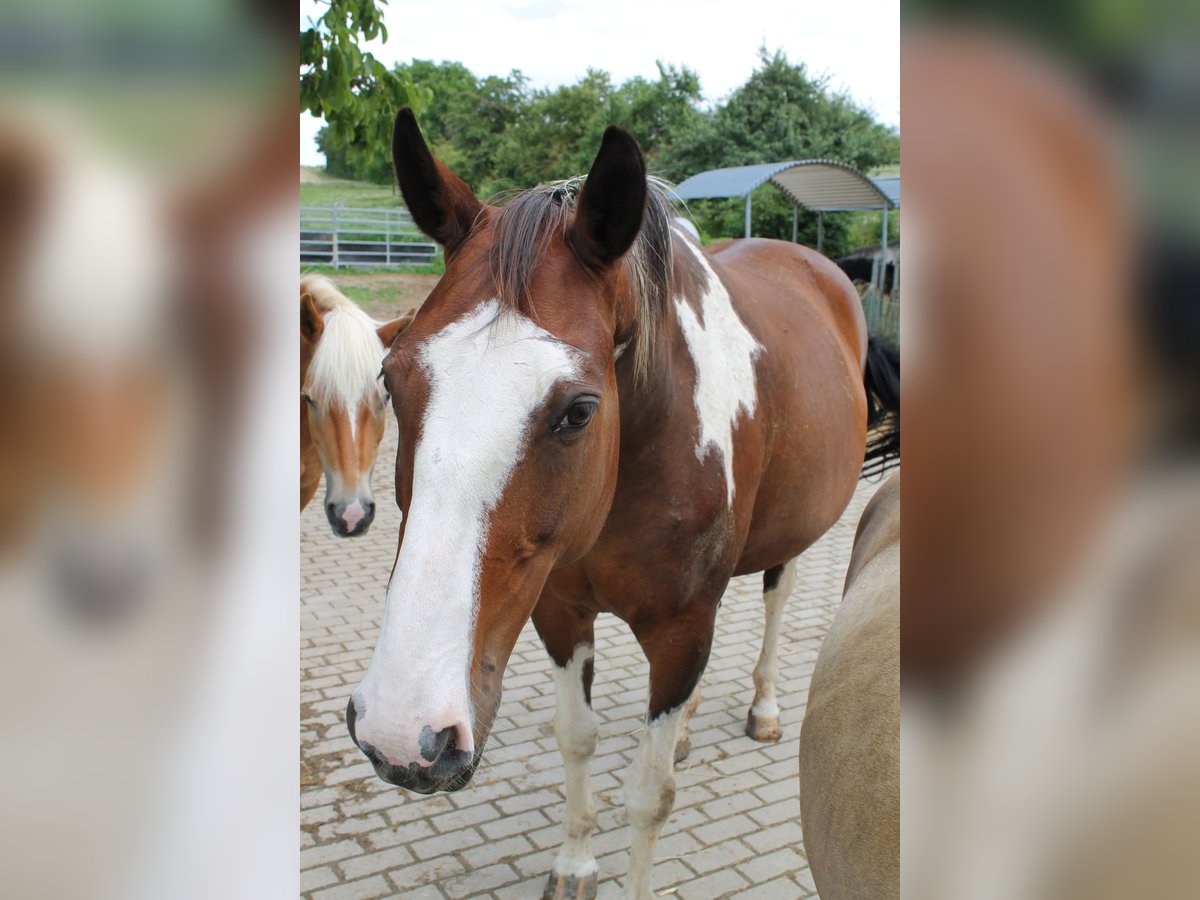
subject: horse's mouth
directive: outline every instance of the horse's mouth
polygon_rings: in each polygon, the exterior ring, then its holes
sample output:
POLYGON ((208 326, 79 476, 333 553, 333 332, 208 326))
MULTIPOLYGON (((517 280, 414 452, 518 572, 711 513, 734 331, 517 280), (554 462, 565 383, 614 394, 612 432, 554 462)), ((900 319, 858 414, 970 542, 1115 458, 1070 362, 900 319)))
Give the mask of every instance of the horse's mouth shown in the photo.
POLYGON ((440 758, 432 767, 424 767, 413 764, 406 766, 397 766, 387 761, 379 751, 370 744, 363 743, 358 746, 371 762, 379 778, 388 783, 423 795, 459 791, 469 784, 481 760, 481 753, 470 754, 462 751, 454 751, 449 758, 440 758))

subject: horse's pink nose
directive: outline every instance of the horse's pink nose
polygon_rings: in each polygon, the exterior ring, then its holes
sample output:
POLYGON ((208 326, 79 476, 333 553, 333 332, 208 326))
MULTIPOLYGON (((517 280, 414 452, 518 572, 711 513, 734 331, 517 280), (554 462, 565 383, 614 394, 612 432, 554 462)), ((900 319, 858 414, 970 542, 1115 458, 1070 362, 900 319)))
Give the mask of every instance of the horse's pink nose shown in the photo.
POLYGON ((337 535, 343 537, 357 536, 365 533, 372 522, 375 513, 376 505, 372 500, 361 501, 356 498, 348 503, 338 503, 330 502, 326 504, 326 513, 331 526, 337 535))
POLYGON ((364 518, 365 512, 360 502, 357 499, 342 512, 342 518, 349 530, 353 530, 358 523, 364 518))

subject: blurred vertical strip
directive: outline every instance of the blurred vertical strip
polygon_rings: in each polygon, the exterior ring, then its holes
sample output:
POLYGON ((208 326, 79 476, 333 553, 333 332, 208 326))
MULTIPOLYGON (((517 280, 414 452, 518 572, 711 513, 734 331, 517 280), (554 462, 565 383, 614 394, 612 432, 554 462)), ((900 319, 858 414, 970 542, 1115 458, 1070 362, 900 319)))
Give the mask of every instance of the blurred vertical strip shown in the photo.
POLYGON ((135 0, 118 4, 16 0, 0 9, 0 709, 0 893, 7 897, 294 897, 298 892, 298 664, 295 392, 298 169, 296 12, 276 4, 193 0, 135 0))
POLYGON ((1116 2, 906 3, 902 70, 905 272, 904 298, 906 455, 902 620, 902 894, 922 898, 1179 898, 1200 896, 1194 861, 1200 818, 1200 476, 1200 35, 1196 5, 1116 2))

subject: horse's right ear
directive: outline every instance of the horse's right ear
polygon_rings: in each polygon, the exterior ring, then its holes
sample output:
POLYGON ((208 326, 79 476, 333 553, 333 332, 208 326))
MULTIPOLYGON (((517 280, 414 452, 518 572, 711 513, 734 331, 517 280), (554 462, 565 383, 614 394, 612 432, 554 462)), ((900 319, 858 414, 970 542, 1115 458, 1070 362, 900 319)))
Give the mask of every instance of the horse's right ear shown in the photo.
POLYGON ((442 245, 448 254, 453 253, 466 237, 482 208, 481 204, 467 185, 432 155, 422 136, 411 109, 405 107, 397 114, 393 132, 393 163, 401 192, 416 225, 425 233, 442 245))
POLYGON ((397 336, 409 326, 415 317, 415 311, 411 311, 400 318, 381 326, 377 329, 377 333, 384 347, 389 350, 397 336))
POLYGON ((317 342, 324 328, 324 321, 311 294, 303 291, 300 298, 300 325, 302 339, 306 340, 310 345, 317 342))
POLYGON ((596 268, 614 265, 634 242, 640 230, 647 201, 646 171, 643 157, 635 139, 625 129, 609 125, 603 136, 600 149, 585 180, 577 202, 577 214, 571 230, 571 238, 577 255, 584 264, 596 268))

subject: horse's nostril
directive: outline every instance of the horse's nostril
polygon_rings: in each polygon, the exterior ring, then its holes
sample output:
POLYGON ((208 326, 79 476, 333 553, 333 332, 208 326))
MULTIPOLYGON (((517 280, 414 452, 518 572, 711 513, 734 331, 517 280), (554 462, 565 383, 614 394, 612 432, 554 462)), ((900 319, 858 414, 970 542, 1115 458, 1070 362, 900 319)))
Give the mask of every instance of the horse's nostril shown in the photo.
POLYGON ((107 625, 126 621, 128 616, 140 609, 146 597, 151 568, 147 560, 133 553, 123 553, 120 549, 90 550, 66 552, 56 559, 53 574, 56 590, 51 594, 75 618, 90 625, 107 625))
POLYGON ((434 762, 453 753, 456 748, 456 729, 452 727, 444 728, 435 735, 429 726, 425 726, 419 738, 419 744, 422 757, 429 762, 434 762))
POLYGON ((365 512, 365 517, 369 519, 374 517, 376 509, 376 503, 373 501, 368 501, 364 504, 365 512))

